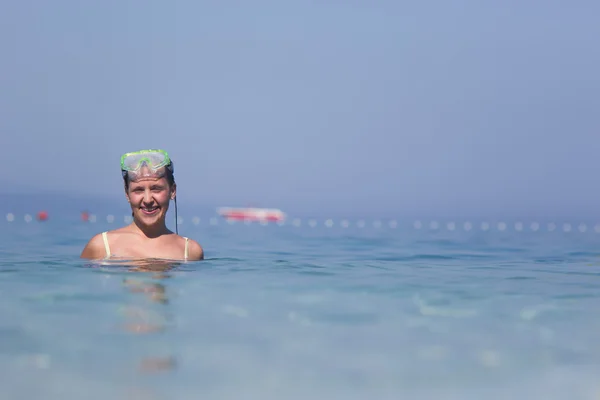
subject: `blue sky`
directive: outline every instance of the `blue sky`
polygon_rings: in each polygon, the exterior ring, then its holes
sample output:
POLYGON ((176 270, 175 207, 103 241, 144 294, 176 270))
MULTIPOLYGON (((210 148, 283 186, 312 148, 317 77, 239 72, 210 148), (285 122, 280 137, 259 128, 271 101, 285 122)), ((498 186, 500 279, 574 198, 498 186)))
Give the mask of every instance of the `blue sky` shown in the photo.
POLYGON ((121 153, 146 148, 166 148, 175 160, 180 204, 280 206, 283 210, 352 213, 467 215, 571 215, 597 212, 600 192, 597 176, 600 141, 600 45, 599 4, 591 1, 451 1, 439 2, 361 1, 283 2, 109 1, 39 1, 4 2, 0 9, 0 139, 5 164, 0 179, 7 191, 21 186, 85 196, 123 198, 118 162, 121 153))

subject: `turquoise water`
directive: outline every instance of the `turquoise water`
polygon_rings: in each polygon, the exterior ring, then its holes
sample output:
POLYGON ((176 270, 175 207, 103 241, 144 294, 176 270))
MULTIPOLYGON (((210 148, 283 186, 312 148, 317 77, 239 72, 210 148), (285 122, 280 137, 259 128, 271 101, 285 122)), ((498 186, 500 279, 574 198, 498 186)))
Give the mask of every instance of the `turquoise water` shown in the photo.
POLYGON ((198 240, 205 248, 207 260, 177 265, 153 264, 137 267, 91 265, 77 257, 90 236, 117 224, 53 221, 44 223, 0 222, 0 369, 2 398, 79 399, 225 399, 401 399, 598 399, 600 395, 600 234, 593 231, 499 230, 416 230, 409 224, 399 224, 397 228, 301 226, 181 224, 180 233, 198 240))

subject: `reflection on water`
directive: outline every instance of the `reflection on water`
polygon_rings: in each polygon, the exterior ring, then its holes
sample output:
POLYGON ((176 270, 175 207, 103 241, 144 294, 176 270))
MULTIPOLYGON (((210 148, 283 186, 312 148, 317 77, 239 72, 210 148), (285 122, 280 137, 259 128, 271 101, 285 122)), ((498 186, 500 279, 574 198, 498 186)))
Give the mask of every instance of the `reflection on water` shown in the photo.
MULTIPOLYGON (((131 293, 142 293, 146 294, 150 301, 166 304, 168 303, 168 300, 166 294, 165 286, 161 283, 145 282, 137 280, 125 278, 124 283, 128 288, 131 293)), ((165 275, 158 276, 155 274, 152 279, 165 279, 165 275)))
MULTIPOLYGON (((154 335, 166 332, 169 325, 169 315, 168 311, 169 300, 166 286, 161 281, 171 278, 169 272, 179 264, 175 262, 154 259, 126 263, 128 271, 141 273, 140 278, 126 277, 123 281, 126 291, 146 300, 136 305, 129 305, 122 312, 126 320, 124 327, 127 332, 136 335, 154 335)), ((158 354, 154 356, 147 356, 140 360, 137 370, 142 373, 156 373, 174 370, 177 364, 175 356, 171 354, 158 354)))
POLYGON ((141 361, 139 370, 144 373, 152 373, 166 371, 175 369, 176 365, 176 361, 175 357, 163 357, 149 358, 145 358, 141 361))

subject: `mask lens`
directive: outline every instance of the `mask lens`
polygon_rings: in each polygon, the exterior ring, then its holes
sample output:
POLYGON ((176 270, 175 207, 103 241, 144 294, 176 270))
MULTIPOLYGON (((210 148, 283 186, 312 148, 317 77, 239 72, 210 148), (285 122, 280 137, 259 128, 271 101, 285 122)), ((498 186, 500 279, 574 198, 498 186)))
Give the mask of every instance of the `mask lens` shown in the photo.
POLYGON ((164 153, 159 151, 144 151, 146 152, 129 153, 123 156, 121 164, 122 169, 126 171, 136 171, 145 166, 151 169, 155 170, 168 164, 169 160, 168 156, 164 153))

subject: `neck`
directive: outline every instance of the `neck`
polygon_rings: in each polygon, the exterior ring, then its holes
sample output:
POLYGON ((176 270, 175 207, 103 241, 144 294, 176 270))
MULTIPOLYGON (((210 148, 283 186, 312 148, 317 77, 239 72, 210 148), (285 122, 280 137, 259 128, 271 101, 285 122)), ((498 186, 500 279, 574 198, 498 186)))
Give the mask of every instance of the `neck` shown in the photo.
POLYGON ((164 218, 160 219, 157 223, 150 226, 142 224, 141 222, 134 217, 132 226, 136 228, 140 233, 149 238, 155 238, 162 235, 172 233, 166 226, 164 218))

